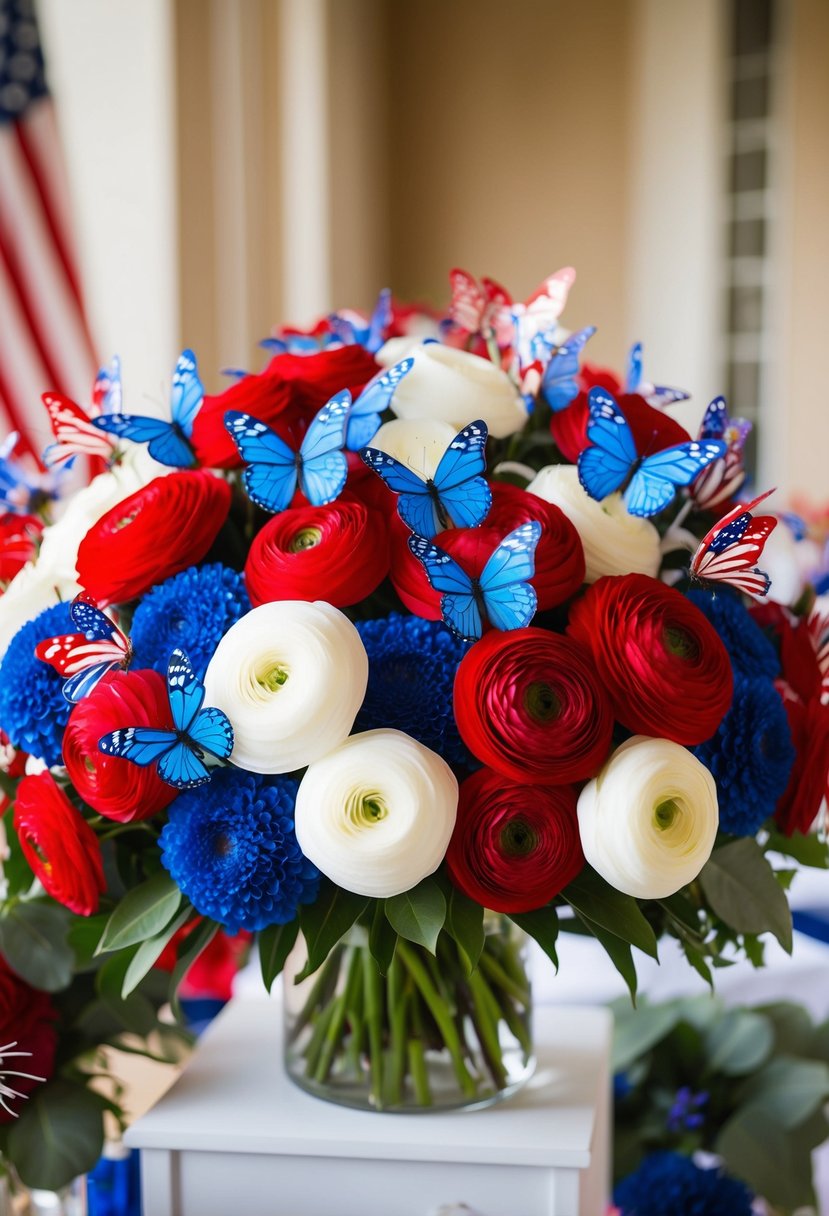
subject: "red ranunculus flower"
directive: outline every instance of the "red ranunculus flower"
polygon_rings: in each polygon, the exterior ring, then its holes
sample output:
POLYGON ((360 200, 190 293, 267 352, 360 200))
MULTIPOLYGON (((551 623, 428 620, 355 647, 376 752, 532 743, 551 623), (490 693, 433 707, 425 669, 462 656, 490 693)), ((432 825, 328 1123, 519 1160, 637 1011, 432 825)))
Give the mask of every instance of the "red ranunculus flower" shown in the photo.
POLYGON ((540 628, 530 627, 503 633, 492 631, 474 645, 462 659, 456 674, 454 688, 454 712, 462 739, 478 759, 514 780, 530 784, 562 784, 589 779, 599 770, 610 749, 613 726, 612 711, 587 650, 570 639, 540 628))
POLYGON ((92 915, 98 910, 99 894, 106 890, 99 842, 92 829, 58 786, 51 774, 47 772, 24 776, 19 784, 14 809, 13 824, 27 862, 48 893, 57 901, 79 915, 92 915))
POLYGON ((228 515, 231 499, 230 487, 226 482, 205 470, 179 472, 157 478, 107 512, 88 532, 79 546, 77 564, 79 582, 102 606, 129 601, 143 594, 152 586, 198 562, 206 555, 228 515))
POLYGON ((57 1013, 48 994, 30 986, 10 968, 4 957, 0 954, 0 1046, 15 1044, 11 1051, 30 1053, 25 1056, 6 1056, 0 1064, 0 1081, 24 1097, 3 1097, 0 1103, 0 1124, 11 1123, 22 1111, 26 1097, 44 1080, 48 1080, 52 1074, 57 1043, 55 1024, 57 1013), (7 1070, 29 1074, 25 1076, 8 1075, 7 1070))
POLYGON ((591 650, 599 676, 609 696, 618 721, 635 733, 666 738, 687 746, 698 745, 713 736, 731 705, 733 686, 732 666, 720 637, 698 608, 679 592, 644 574, 601 577, 572 608, 567 633, 591 650))
POLYGON ((322 596, 335 607, 343 607, 357 603, 372 593, 387 574, 389 566, 387 525, 384 516, 355 498, 344 495, 328 505, 297 507, 273 516, 254 538, 245 567, 245 581, 253 605, 279 600, 317 600, 322 596))
POLYGON ((814 697, 805 703, 796 698, 783 698, 796 755, 787 786, 776 807, 775 818, 782 831, 789 837, 796 831, 805 834, 809 832, 819 812, 823 798, 829 799, 829 705, 821 704, 819 697, 814 697))
POLYGON ((100 738, 116 729, 133 726, 172 729, 173 725, 165 681, 162 675, 149 669, 128 672, 116 671, 105 678, 72 709, 63 737, 63 758, 71 781, 83 800, 105 817, 122 823, 149 818, 168 805, 176 795, 176 790, 161 779, 154 766, 139 766, 123 758, 103 754, 98 747, 100 738))
POLYGON ((40 520, 32 516, 8 513, 0 517, 0 583, 4 586, 15 576, 26 563, 36 557, 38 540, 43 530, 43 525, 40 520))
POLYGON ((545 906, 578 875, 584 865, 576 812, 577 794, 571 785, 530 785, 505 779, 501 773, 485 767, 470 775, 460 786, 457 819, 446 857, 450 881, 472 900, 498 913, 520 913, 545 906))
MULTIPOLYGON (((639 455, 645 456, 668 447, 687 441, 690 437, 687 431, 671 416, 663 411, 651 406, 638 394, 614 393, 620 408, 631 428, 639 455)), ((552 414, 550 425, 551 432, 556 443, 566 460, 575 463, 579 454, 588 444, 586 431, 589 417, 587 391, 581 391, 566 409, 552 414)))

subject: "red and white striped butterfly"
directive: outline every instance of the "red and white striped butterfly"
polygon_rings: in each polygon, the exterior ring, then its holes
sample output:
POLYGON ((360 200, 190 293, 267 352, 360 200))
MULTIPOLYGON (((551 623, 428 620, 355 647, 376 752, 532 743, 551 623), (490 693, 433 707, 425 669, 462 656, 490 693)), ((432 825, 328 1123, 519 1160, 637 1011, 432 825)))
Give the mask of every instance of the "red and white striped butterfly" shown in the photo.
POLYGON ((754 596, 766 596, 771 584, 770 576, 757 568, 766 540, 778 523, 775 516, 752 516, 752 510, 775 491, 770 489, 749 503, 738 505, 715 524, 704 537, 693 556, 690 567, 692 576, 708 582, 724 582, 754 596))
POLYGON ((512 304, 512 298, 508 291, 494 280, 484 277, 480 283, 467 271, 457 268, 450 271, 450 281, 452 296, 449 311, 452 319, 458 327, 471 335, 481 334, 486 338, 495 331, 500 313, 512 304))
POLYGON ((67 464, 77 456, 99 457, 107 461, 112 459, 116 444, 113 438, 93 425, 90 415, 71 399, 61 394, 49 392, 42 394, 42 401, 47 410, 55 440, 43 452, 44 463, 51 468, 67 464))
POLYGON ((822 609, 816 606, 812 611, 806 622, 809 638, 815 653, 821 680, 821 704, 829 704, 829 609, 822 609))
POLYGON ((129 640, 112 620, 104 614, 88 593, 82 591, 70 604, 70 617, 79 632, 46 639, 35 647, 35 656, 48 664, 66 681, 63 688, 64 698, 75 704, 91 691, 104 675, 116 668, 126 668, 132 655, 132 648, 129 640))

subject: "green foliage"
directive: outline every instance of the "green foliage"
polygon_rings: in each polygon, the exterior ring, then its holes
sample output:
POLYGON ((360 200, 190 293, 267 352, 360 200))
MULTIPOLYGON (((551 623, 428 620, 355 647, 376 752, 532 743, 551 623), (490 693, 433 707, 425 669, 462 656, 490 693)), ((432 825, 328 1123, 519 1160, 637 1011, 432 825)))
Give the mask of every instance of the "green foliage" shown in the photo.
POLYGON ((427 877, 411 890, 387 899, 385 905, 387 919, 400 937, 423 946, 433 954, 436 952, 438 936, 445 923, 447 912, 447 901, 435 878, 427 877))
POLYGON ((731 842, 715 850, 699 876, 699 882, 714 912, 730 927, 740 933, 753 935, 771 932, 787 952, 792 953, 792 919, 786 896, 761 848, 753 838, 746 837, 731 842))
POLYGON ((69 1081, 56 1080, 39 1088, 24 1105, 19 1117, 10 1128, 5 1150, 26 1186, 55 1191, 68 1184, 77 1176, 92 1169, 100 1155, 103 1143, 103 1120, 104 1100, 83 1086, 69 1081))
POLYGON ((657 947, 655 934, 635 899, 616 890, 589 867, 585 867, 581 874, 569 884, 562 894, 574 910, 590 927, 595 932, 594 925, 606 931, 630 945, 634 945, 652 957, 657 958, 657 947))
POLYGON ((99 952, 117 951, 151 938, 162 932, 178 911, 182 896, 178 887, 166 871, 159 871, 156 875, 130 890, 115 908, 106 925, 98 948, 99 952))
POLYGON ((343 890, 328 882, 323 882, 317 899, 313 904, 301 905, 299 921, 308 950, 308 960, 302 971, 297 977, 298 982, 314 972, 323 964, 330 952, 364 912, 369 902, 367 898, 343 890))
POLYGON ((381 975, 387 975, 393 959, 399 936, 386 917, 385 901, 377 901, 372 915, 369 933, 369 942, 370 950, 381 975))
POLYGON ((446 929, 459 947, 460 956, 470 975, 477 966, 484 947, 485 935, 483 908, 454 887, 450 887, 447 904, 446 929))
POLYGON ((521 929, 534 939, 551 960, 557 972, 559 966, 557 953, 555 948, 559 930, 558 918, 555 906, 551 905, 525 913, 513 913, 510 917, 521 929))
POLYGON ((14 971, 30 984, 47 992, 56 992, 70 985, 75 954, 67 939, 70 919, 68 911, 49 900, 35 900, 13 902, 5 908, 0 919, 0 951, 14 971))
POLYGON ((258 947, 262 978, 266 988, 270 992, 273 982, 281 972, 299 934, 299 921, 295 920, 287 924, 271 925, 258 933, 258 947))

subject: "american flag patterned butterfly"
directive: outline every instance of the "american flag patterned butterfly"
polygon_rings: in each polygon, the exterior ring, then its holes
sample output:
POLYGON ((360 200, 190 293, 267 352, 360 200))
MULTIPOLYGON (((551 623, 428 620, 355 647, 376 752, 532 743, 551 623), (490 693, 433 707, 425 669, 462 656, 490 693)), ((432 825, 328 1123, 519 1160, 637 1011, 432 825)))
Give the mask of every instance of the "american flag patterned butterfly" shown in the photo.
POLYGON ((814 607, 807 620, 807 626, 809 638, 815 653, 821 681, 821 703, 829 706, 829 609, 814 607))
POLYGON ((70 616, 78 632, 43 640, 35 649, 36 657, 47 663, 64 679, 63 694, 67 701, 74 704, 83 699, 109 671, 127 668, 132 654, 130 641, 112 620, 103 613, 89 594, 82 591, 70 605, 70 616))
POLYGON ((690 569, 692 576, 707 582, 724 582, 752 596, 761 597, 768 593, 771 583, 769 576, 757 567, 766 541, 778 522, 775 516, 752 516, 751 511, 775 491, 770 489, 747 504, 739 504, 712 527, 701 542, 693 556, 690 569))
POLYGON ((693 482, 689 493, 699 508, 712 510, 733 498, 745 479, 743 448, 752 426, 750 422, 740 418, 731 418, 728 413, 725 399, 719 395, 708 405, 700 427, 699 440, 721 440, 728 444, 726 453, 706 467, 693 482))
POLYGON ((495 280, 485 277, 479 282, 468 272, 458 267, 450 271, 450 282, 452 298, 449 310, 451 318, 458 327, 470 335, 482 334, 486 338, 496 331, 499 315, 512 304, 512 298, 508 291, 495 280))
POLYGON ((43 451, 43 463, 50 468, 63 466, 70 467, 77 456, 102 459, 108 462, 112 460, 116 448, 115 440, 94 425, 92 419, 106 413, 119 410, 121 403, 120 360, 115 355, 109 367, 99 369, 93 386, 91 411, 86 410, 65 395, 55 392, 45 392, 41 398, 48 414, 55 441, 43 451))

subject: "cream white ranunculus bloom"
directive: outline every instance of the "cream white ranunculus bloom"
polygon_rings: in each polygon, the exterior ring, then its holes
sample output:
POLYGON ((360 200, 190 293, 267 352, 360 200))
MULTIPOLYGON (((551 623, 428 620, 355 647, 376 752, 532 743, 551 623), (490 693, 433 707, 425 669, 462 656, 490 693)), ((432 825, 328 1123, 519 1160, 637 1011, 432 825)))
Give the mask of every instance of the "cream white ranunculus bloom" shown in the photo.
POLYGON ((391 403, 391 408, 397 417, 410 419, 431 418, 446 422, 454 427, 455 433, 471 422, 480 419, 486 422, 490 434, 497 438, 509 437, 526 423, 527 414, 523 400, 507 374, 487 359, 452 347, 430 342, 409 352, 414 361, 412 369, 398 385, 391 403))
POLYGON ((235 740, 230 762, 255 773, 286 773, 305 767, 341 744, 350 731, 365 694, 368 676, 368 659, 358 631, 343 613, 326 602, 276 601, 255 608, 230 627, 214 653, 205 676, 205 704, 223 709, 233 728, 235 740))
POLYGON ((385 423, 379 428, 371 442, 371 447, 379 449, 394 457, 401 463, 425 479, 433 478, 440 460, 458 432, 448 424, 432 418, 416 419, 397 418, 385 423))
POLYGON ((710 772, 689 750, 669 740, 635 736, 618 747, 602 770, 582 791, 578 801, 578 821, 585 859, 617 890, 644 899, 660 899, 673 894, 696 877, 711 854, 719 822, 716 784, 710 772))
POLYGON ((309 767, 300 784, 295 811, 296 836, 304 854, 332 881, 350 892, 382 899, 405 892, 436 870, 446 852, 455 823, 458 799, 458 782, 444 759, 402 732, 392 729, 379 729, 351 736, 340 746, 309 767))
POLYGON ((659 533, 651 521, 629 514, 620 493, 612 494, 600 502, 590 497, 580 484, 577 467, 570 465, 554 465, 541 469, 527 487, 528 491, 559 507, 577 528, 584 549, 586 568, 586 582, 592 583, 602 576, 638 572, 657 577, 661 560, 659 533))

